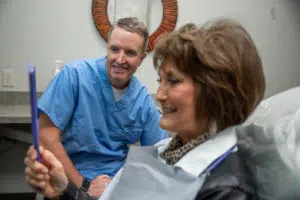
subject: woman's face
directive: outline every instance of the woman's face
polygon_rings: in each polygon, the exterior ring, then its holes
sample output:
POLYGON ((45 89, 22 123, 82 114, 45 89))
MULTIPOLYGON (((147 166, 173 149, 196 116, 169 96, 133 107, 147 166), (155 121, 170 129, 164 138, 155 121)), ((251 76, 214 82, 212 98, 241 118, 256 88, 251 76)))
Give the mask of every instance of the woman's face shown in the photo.
POLYGON ((164 61, 159 69, 159 80, 160 84, 157 92, 156 99, 161 103, 162 111, 162 117, 160 121, 160 126, 165 129, 170 131, 175 132, 182 137, 195 137, 199 135, 199 125, 196 118, 196 108, 195 103, 197 91, 196 93, 197 88, 191 77, 184 74, 177 69, 174 60, 168 56, 164 61))

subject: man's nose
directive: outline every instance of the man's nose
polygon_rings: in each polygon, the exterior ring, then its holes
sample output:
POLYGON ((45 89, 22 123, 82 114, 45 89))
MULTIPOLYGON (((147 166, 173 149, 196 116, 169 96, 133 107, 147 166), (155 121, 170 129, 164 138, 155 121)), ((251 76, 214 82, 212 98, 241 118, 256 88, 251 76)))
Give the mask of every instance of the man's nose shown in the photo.
POLYGON ((116 60, 118 64, 122 64, 125 63, 125 56, 123 52, 120 52, 116 60))

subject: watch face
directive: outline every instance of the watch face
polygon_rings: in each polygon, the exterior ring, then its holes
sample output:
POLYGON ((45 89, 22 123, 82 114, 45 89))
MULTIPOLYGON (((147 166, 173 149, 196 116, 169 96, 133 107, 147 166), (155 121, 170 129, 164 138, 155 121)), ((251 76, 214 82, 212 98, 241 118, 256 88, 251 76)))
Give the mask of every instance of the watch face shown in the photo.
POLYGON ((90 182, 86 179, 84 179, 82 183, 81 188, 82 188, 87 191, 88 190, 90 186, 90 182))

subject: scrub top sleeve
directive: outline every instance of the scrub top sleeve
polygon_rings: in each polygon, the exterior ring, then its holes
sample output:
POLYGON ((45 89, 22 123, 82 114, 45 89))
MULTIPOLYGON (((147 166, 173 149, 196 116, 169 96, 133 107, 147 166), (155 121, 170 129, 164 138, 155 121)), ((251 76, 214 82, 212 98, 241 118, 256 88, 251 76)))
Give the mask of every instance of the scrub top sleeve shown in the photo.
POLYGON ((66 65, 60 72, 58 75, 56 75, 40 98, 38 102, 38 110, 40 115, 40 111, 41 112, 45 113, 56 127, 62 131, 64 130, 70 121, 73 114, 76 102, 77 90, 78 84, 76 72, 74 68, 69 67, 66 65))
POLYGON ((153 105, 150 109, 148 116, 148 120, 144 127, 140 141, 143 146, 149 145, 153 145, 162 140, 168 137, 168 136, 167 132, 159 127, 160 115, 156 107, 153 105))

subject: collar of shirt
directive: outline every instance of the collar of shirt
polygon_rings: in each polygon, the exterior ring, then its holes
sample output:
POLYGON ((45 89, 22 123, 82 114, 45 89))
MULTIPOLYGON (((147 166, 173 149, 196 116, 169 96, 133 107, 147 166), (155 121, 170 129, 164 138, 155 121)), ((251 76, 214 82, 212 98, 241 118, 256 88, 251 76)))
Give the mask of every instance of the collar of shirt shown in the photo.
MULTIPOLYGON (((235 132, 235 127, 232 127, 220 132, 215 136, 190 151, 176 163, 173 165, 181 168, 190 173, 196 176, 198 176, 214 161, 223 154, 235 144, 236 144, 237 140, 235 132)), ((167 148, 172 138, 167 139, 160 142, 155 145, 158 149, 158 155, 158 159, 165 163, 167 162, 162 158, 159 155, 162 152, 167 148)))
POLYGON ((117 102, 124 97, 126 92, 127 92, 128 88, 127 86, 126 88, 119 90, 121 89, 119 89, 112 87, 113 94, 116 102, 117 102))
POLYGON ((131 103, 133 96, 135 96, 140 91, 139 87, 143 87, 139 81, 138 81, 134 75, 131 77, 130 82, 127 88, 125 94, 124 92, 123 97, 126 96, 126 98, 120 98, 119 101, 116 101, 114 95, 112 87, 108 78, 106 67, 106 56, 99 61, 98 65, 102 67, 98 68, 101 74, 101 89, 103 90, 103 94, 105 98, 107 101, 107 106, 109 110, 114 111, 119 111, 125 109, 127 104, 131 103))

